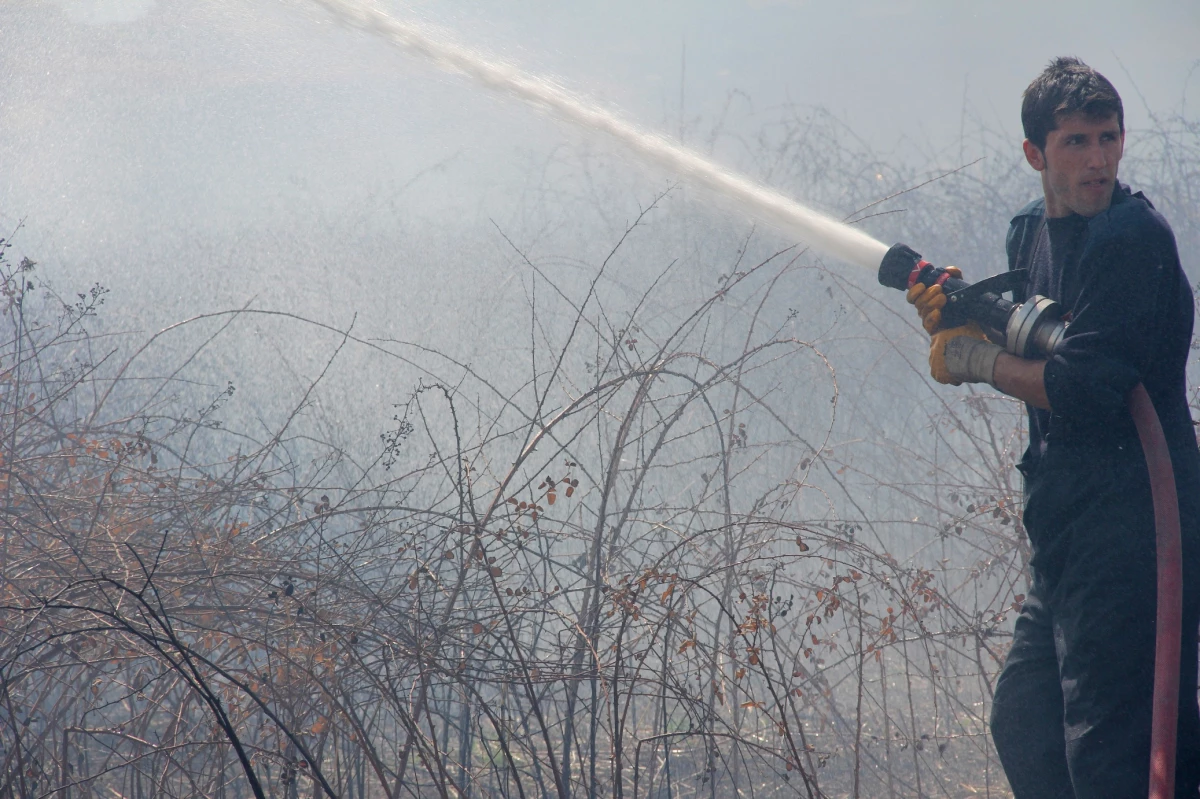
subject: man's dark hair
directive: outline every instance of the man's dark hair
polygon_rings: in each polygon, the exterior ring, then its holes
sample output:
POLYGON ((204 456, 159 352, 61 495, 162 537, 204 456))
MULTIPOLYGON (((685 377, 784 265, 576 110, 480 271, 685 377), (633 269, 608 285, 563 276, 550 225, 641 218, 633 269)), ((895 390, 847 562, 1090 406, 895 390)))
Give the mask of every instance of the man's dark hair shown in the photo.
POLYGON ((1091 119, 1104 119, 1116 114, 1120 131, 1124 133, 1123 106, 1120 97, 1110 81, 1078 58, 1067 56, 1053 59, 1041 74, 1030 83, 1023 95, 1021 115, 1024 134, 1039 150, 1044 150, 1049 132, 1057 129, 1059 117, 1080 113, 1091 119))

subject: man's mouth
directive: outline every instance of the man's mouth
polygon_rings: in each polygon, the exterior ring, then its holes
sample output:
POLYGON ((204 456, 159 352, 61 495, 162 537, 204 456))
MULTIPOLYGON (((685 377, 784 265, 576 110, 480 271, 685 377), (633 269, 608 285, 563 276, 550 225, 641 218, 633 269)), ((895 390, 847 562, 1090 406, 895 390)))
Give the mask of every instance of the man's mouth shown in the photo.
POLYGON ((1091 189, 1099 189, 1107 187, 1110 182, 1108 178, 1095 178, 1095 179, 1083 181, 1080 185, 1084 188, 1091 189))

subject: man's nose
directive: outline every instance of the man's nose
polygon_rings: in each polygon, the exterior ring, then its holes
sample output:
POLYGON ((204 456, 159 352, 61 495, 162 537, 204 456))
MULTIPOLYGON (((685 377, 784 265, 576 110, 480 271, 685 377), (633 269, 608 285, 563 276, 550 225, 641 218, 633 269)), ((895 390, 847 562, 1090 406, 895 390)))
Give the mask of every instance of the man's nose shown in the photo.
POLYGON ((1109 157, 1106 149, 1101 143, 1097 142, 1088 147, 1087 152, 1087 166, 1090 168, 1102 168, 1108 165, 1109 157))

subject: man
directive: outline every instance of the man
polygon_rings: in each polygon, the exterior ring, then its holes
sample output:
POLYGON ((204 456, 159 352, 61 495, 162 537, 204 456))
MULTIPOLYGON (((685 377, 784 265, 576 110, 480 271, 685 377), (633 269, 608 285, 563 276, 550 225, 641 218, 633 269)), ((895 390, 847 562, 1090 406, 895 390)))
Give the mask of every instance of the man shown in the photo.
POLYGON ((915 287, 909 294, 931 336, 930 373, 942 383, 984 382, 1027 403, 1030 445, 1018 467, 1026 477, 1024 524, 1032 546, 1030 591, 1015 626, 1012 647, 996 686, 991 721, 994 743, 1017 799, 1040 797, 1146 798, 1149 776, 1156 596, 1155 533, 1147 470, 1126 398, 1139 381, 1146 387, 1166 433, 1176 477, 1183 533, 1184 607, 1176 780, 1177 796, 1196 797, 1200 778, 1200 713, 1197 708, 1197 624, 1200 619, 1200 456, 1186 398, 1186 368, 1193 323, 1193 300, 1169 225, 1147 199, 1115 181, 1125 138, 1121 100, 1110 82, 1076 58, 1057 58, 1025 90, 1022 111, 1024 157, 1041 176, 1044 198, 1029 204, 1013 219, 1007 242, 1010 269, 1030 269, 1024 297, 1039 294, 1060 302, 1070 315, 1064 339, 1048 360, 1016 358, 987 340, 975 325, 940 330, 940 311, 946 301, 940 288, 915 287))

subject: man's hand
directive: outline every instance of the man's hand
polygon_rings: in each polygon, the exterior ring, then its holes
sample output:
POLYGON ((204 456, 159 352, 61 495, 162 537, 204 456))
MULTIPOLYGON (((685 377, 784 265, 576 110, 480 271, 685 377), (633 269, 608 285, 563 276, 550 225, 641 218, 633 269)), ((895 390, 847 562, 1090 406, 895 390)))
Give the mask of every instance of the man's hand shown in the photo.
POLYGON ((931 376, 942 384, 960 385, 964 382, 976 383, 983 382, 993 384, 996 360, 1005 351, 988 340, 978 325, 973 323, 937 332, 932 335, 929 358, 931 376))
MULTIPOLYGON (((906 298, 909 303, 915 305, 925 330, 932 335, 939 328, 941 321, 941 312, 948 301, 941 285, 927 286, 917 282, 907 293, 906 298)), ((961 270, 954 266, 946 266, 945 271, 952 277, 961 279, 962 275, 961 270)))

